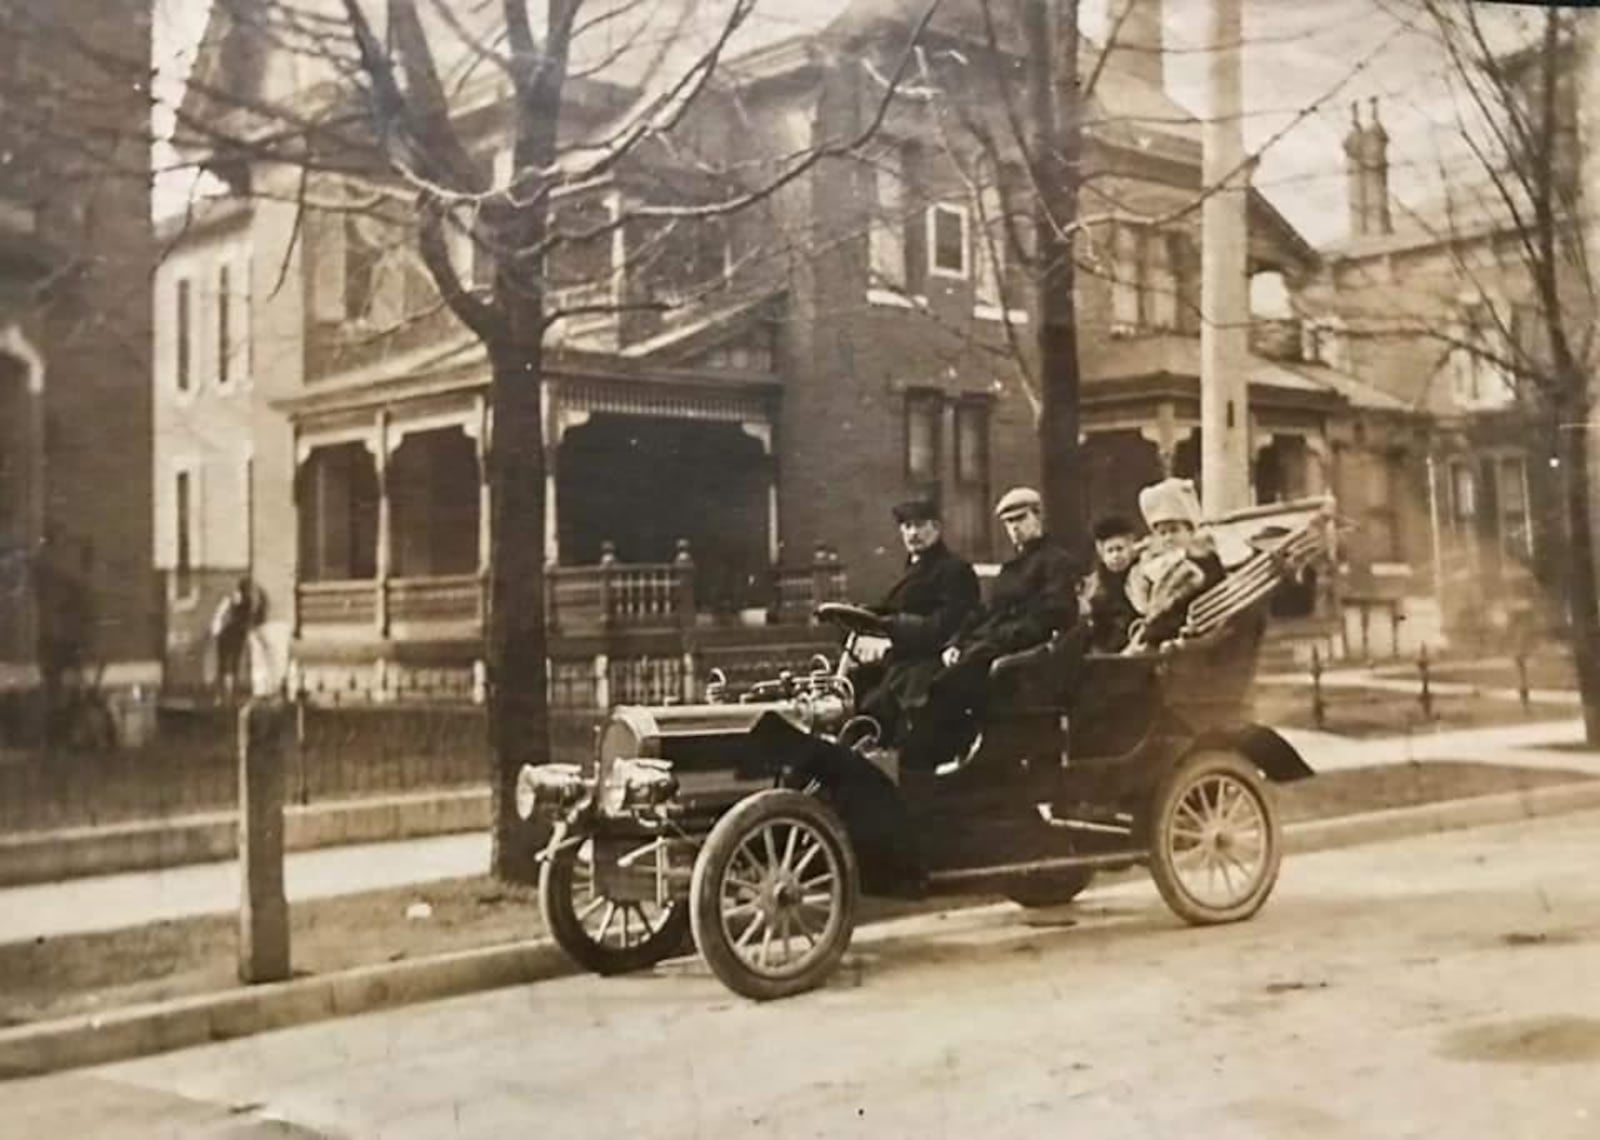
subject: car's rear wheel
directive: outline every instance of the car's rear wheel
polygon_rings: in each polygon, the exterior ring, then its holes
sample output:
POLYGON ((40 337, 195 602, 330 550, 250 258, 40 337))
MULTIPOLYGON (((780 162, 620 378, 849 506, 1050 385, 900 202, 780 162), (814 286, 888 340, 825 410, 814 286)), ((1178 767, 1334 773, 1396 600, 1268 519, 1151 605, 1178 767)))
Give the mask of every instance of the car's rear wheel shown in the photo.
POLYGON ((690 893, 690 912, 695 941, 710 969, 731 991, 755 1000, 770 1000, 800 993, 822 984, 836 967, 850 944, 859 892, 858 868, 848 834, 835 813, 815 797, 789 790, 768 790, 745 798, 717 822, 695 862, 690 893))
POLYGON ((1182 920, 1197 926, 1246 920, 1259 910, 1273 890, 1281 862, 1281 827, 1267 786, 1254 764, 1234 751, 1204 748, 1183 759, 1160 783, 1154 794, 1147 823, 1151 874, 1165 902, 1182 920))
POLYGON ((1045 908, 1064 905, 1076 899, 1092 882, 1095 873, 1089 868, 1072 868, 1066 870, 1035 874, 1008 884, 1003 892, 1008 899, 1026 908, 1045 908))
POLYGON ((605 892, 596 881, 591 842, 561 850, 541 867, 539 886, 542 917, 552 938, 572 960, 593 973, 615 975, 647 969, 661 961, 685 950, 689 923, 687 904, 679 898, 662 905, 650 899, 616 897, 605 892))

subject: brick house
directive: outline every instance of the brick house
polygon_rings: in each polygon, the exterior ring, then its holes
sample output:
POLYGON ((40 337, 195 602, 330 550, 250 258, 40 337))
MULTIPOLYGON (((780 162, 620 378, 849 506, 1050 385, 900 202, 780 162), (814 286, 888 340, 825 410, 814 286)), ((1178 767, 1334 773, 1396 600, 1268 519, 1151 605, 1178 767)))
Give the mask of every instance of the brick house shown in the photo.
POLYGON ((160 608, 150 573, 150 264, 148 97, 150 35, 149 4, 68 0, 15 13, 0 50, 0 265, 0 676, 10 707, 18 710, 56 663, 82 662, 111 691, 159 683, 160 608))
MULTIPOLYGON (((1017 86, 1021 51, 1010 31, 991 52, 972 6, 948 5, 922 40, 922 80, 894 102, 868 148, 824 161, 754 209, 710 225, 628 224, 599 242, 569 244, 547 263, 556 303, 596 309, 558 324, 546 383, 547 545, 557 635, 594 630, 576 615, 605 588, 642 600, 631 614, 645 625, 686 610, 702 641, 764 622, 775 598, 845 568, 853 596, 876 595, 902 566, 887 506, 910 489, 936 491, 944 501, 952 544, 980 562, 1003 555, 988 508, 1000 489, 1037 478, 1025 275, 995 234, 1027 206, 1018 148, 1004 140, 993 81, 1017 86)), ((255 567, 280 615, 276 635, 305 670, 384 661, 379 675, 467 665, 477 656, 488 540, 483 457, 492 425, 482 349, 439 308, 402 240, 372 215, 312 210, 300 225, 289 193, 251 204, 255 567)), ((1198 220, 1153 224, 1192 199, 1200 185, 1199 125, 1161 90, 1158 4, 1142 0, 1098 84, 1090 116, 1080 286, 1085 461, 1092 509, 1131 512, 1141 483, 1198 470, 1198 220)), ((737 57, 673 132, 675 147, 640 151, 602 180, 557 199, 562 217, 605 220, 637 202, 690 201, 707 192, 672 155, 686 152, 749 165, 862 131, 915 20, 904 5, 860 2, 825 29, 737 57)), ((1340 489, 1341 460, 1388 463, 1380 437, 1406 417, 1394 398, 1264 335, 1250 365, 1257 496, 1267 501, 1340 489)), ((1261 195, 1251 195, 1251 270, 1301 278, 1314 269, 1315 254, 1261 195)), ((504 178, 504 96, 490 85, 464 90, 461 126, 484 165, 504 178)), ((574 82, 563 126, 576 136, 603 125, 630 94, 614 84, 574 82)), ((222 67, 227 20, 214 18, 199 67, 222 67)), ((269 99, 303 88, 260 65, 252 70, 269 99)), ((1303 634, 1327 638, 1339 615, 1326 595, 1303 634)), ((470 278, 484 254, 464 241, 456 255, 470 278)), ((324 180, 317 201, 346 192, 324 180)))

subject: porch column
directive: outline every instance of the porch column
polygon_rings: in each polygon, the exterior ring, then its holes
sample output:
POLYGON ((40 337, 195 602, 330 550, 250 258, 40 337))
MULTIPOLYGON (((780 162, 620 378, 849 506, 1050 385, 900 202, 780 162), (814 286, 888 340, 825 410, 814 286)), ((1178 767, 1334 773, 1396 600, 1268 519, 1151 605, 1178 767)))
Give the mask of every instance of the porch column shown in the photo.
POLYGON ((777 566, 780 556, 780 545, 776 459, 773 446, 773 429, 770 423, 762 421, 743 421, 740 426, 744 433, 761 443, 766 459, 767 499, 767 530, 769 565, 777 566))
POLYGON ((1330 451, 1328 442, 1325 436, 1318 434, 1305 437, 1306 458, 1305 481, 1305 490, 1308 496, 1321 496, 1326 494, 1329 488, 1330 460, 1330 451))
POLYGON ((1180 427, 1177 421, 1175 407, 1172 401, 1163 401, 1157 405, 1155 423, 1140 426, 1139 433, 1144 439, 1155 445, 1164 477, 1172 477, 1174 470, 1176 451, 1179 445, 1193 434, 1193 425, 1180 427))
POLYGON ((479 549, 478 570, 480 577, 485 577, 490 573, 492 541, 491 502, 489 478, 489 459, 491 420, 487 396, 479 395, 474 400, 474 420, 477 428, 475 439, 479 479, 479 516, 478 541, 479 549))
POLYGON ((375 473, 379 495, 375 565, 377 584, 376 615, 377 632, 382 637, 387 637, 389 629, 389 591, 391 531, 391 508, 388 475, 390 448, 390 414, 386 409, 378 411, 376 428, 375 473))

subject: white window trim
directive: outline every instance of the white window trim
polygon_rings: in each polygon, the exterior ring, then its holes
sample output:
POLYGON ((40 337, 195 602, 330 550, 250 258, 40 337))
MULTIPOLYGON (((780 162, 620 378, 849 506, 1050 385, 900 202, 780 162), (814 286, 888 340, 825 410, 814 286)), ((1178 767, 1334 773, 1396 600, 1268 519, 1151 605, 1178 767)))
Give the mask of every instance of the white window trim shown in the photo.
POLYGON ((972 267, 972 234, 970 210, 964 204, 951 202, 934 202, 927 207, 925 226, 927 253, 927 269, 929 277, 964 281, 970 279, 972 267), (942 268, 937 264, 937 220, 941 211, 960 216, 962 227, 962 240, 960 244, 963 265, 959 271, 942 268))
POLYGON ((927 308, 927 301, 925 297, 908 295, 891 289, 869 288, 867 292, 867 298, 870 304, 883 306, 903 308, 927 308))

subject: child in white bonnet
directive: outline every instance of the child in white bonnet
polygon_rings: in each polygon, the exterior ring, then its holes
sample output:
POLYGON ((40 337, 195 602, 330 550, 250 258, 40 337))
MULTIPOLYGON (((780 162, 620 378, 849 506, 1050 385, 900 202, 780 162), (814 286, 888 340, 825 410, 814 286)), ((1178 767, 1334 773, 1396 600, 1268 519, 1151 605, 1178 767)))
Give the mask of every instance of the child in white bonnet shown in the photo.
POLYGON ((1201 507, 1192 480, 1170 478, 1141 490, 1139 500, 1140 512, 1152 532, 1141 558, 1127 575, 1127 596, 1142 617, 1134 629, 1127 652, 1150 650, 1175 637, 1181 629, 1191 601, 1226 575, 1211 538, 1201 528, 1201 507))

